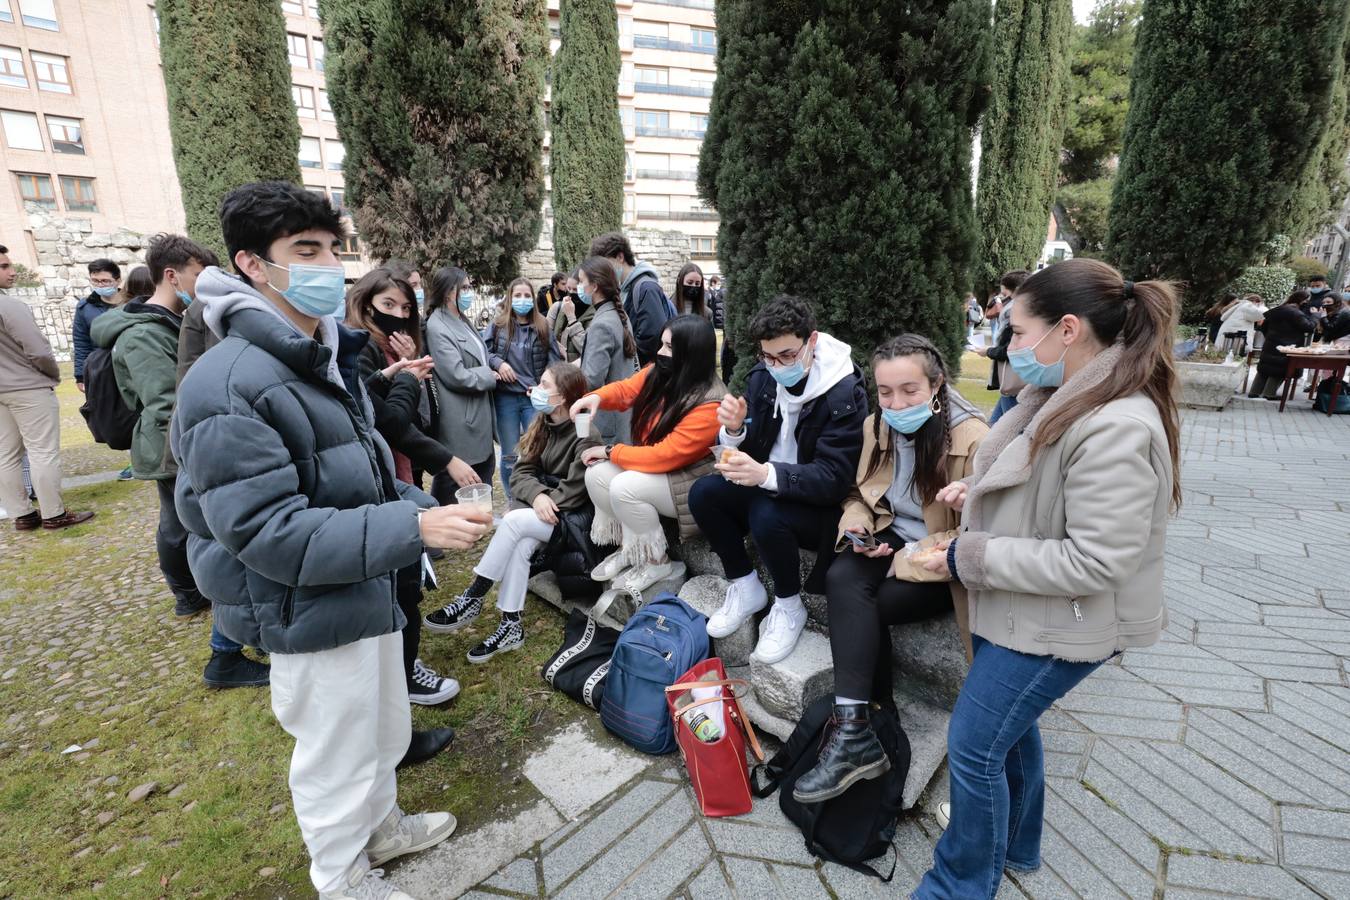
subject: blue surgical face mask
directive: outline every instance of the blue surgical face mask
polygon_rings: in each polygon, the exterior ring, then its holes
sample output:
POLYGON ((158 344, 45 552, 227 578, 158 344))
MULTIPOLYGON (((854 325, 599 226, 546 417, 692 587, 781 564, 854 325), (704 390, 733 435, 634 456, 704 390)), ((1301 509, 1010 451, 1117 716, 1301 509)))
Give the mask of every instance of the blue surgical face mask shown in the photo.
POLYGON ((791 365, 780 367, 771 366, 766 363, 766 367, 773 378, 780 384, 787 388, 795 387, 807 376, 807 368, 801 360, 809 353, 804 345, 797 358, 791 365))
POLYGON ((1035 348, 1058 327, 1062 319, 1055 323, 1037 342, 1030 347, 1008 351, 1008 361, 1014 372, 1028 384, 1042 387, 1053 388, 1062 386, 1064 378, 1064 359, 1067 354, 1067 346, 1058 361, 1048 365, 1041 363, 1035 356, 1035 348))
POLYGON ((901 410, 882 409, 881 413, 884 420, 889 427, 899 433, 908 435, 916 432, 933 416, 933 409, 929 403, 921 403, 901 410))
POLYGON ((268 282, 295 309, 305 315, 315 318, 338 315, 344 310, 345 302, 344 269, 340 266, 327 266, 293 263, 288 266, 283 266, 264 259, 264 263, 275 268, 288 270, 289 280, 287 289, 278 290, 268 282))
POLYGON ((460 311, 466 312, 470 309, 476 298, 476 296, 473 291, 466 289, 460 292, 457 303, 460 311))
POLYGON ((511 309, 518 315, 525 315, 531 312, 534 308, 534 302, 533 298, 527 297, 514 297, 511 302, 511 309))
POLYGON ((579 286, 576 293, 576 298, 578 302, 584 306, 589 306, 592 302, 591 294, 583 288, 579 286))
POLYGON ((116 286, 95 286, 92 291, 101 297, 106 298, 115 295, 118 289, 116 286))
POLYGON ((424 303, 424 291, 421 287, 414 289, 414 293, 417 304, 421 307, 424 303))
POLYGON ((191 305, 193 301, 193 297, 185 291, 179 290, 175 291, 177 297, 183 304, 185 308, 191 305))
POLYGON ((542 385, 533 387, 529 392, 529 397, 531 404, 535 410, 541 413, 551 413, 557 408, 557 404, 551 403, 549 393, 542 385))

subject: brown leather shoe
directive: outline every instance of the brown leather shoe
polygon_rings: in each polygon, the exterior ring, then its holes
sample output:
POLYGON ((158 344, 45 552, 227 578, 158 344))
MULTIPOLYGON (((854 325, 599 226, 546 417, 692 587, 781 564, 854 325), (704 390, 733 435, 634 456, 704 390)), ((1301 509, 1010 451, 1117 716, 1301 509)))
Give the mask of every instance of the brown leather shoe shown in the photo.
POLYGON ((41 519, 39 511, 33 511, 28 514, 14 518, 14 526, 16 531, 26 531, 38 529, 41 524, 41 519))
POLYGON ((42 519, 41 524, 42 529, 54 530, 66 528, 86 522, 95 516, 95 512, 72 512, 68 510, 57 516, 42 519))

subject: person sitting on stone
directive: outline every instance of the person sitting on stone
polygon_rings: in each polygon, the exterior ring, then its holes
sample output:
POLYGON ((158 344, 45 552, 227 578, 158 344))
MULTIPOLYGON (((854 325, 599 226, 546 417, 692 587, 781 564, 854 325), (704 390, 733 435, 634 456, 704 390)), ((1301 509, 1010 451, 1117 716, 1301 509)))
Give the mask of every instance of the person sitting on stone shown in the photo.
POLYGON ((724 396, 718 410, 719 444, 731 449, 716 466, 719 472, 700 479, 690 493, 690 511, 721 561, 730 584, 722 607, 709 620, 706 631, 714 638, 727 637, 768 604, 768 597, 746 551, 745 538, 750 535, 774 585, 775 601, 761 628, 755 659, 772 664, 790 655, 808 618, 801 597, 800 549, 828 551, 843 500, 851 488, 863 444, 863 423, 869 409, 863 372, 852 362, 850 346, 817 330, 814 314, 803 300, 785 294, 759 310, 749 326, 749 336, 759 345, 759 361, 749 374, 744 397, 724 396))
POLYGON ((883 343, 871 357, 880 410, 867 418, 856 483, 844 504, 836 547, 840 550, 826 576, 830 642, 834 668, 836 736, 824 745, 817 765, 797 781, 793 796, 801 803, 817 803, 839 795, 858 780, 879 777, 890 763, 868 720, 869 701, 893 705, 890 626, 931 618, 955 609, 964 644, 971 653, 965 590, 956 581, 903 581, 895 577, 896 551, 927 536, 957 528, 960 514, 935 498, 942 487, 971 475, 976 448, 990 429, 979 414, 950 384, 944 359, 929 339, 915 334, 902 334, 883 343))
POLYGON ((661 517, 678 519, 681 538, 692 536, 698 530, 688 510, 688 493, 698 478, 712 471, 711 446, 718 430, 717 409, 726 390, 716 373, 716 336, 711 324, 700 315, 682 315, 670 321, 663 330, 655 361, 625 380, 608 384, 583 397, 571 406, 571 418, 601 410, 631 410, 634 444, 615 443, 584 450, 587 488, 596 511, 591 534, 596 545, 621 547, 594 568, 592 578, 600 582, 613 581, 628 591, 639 592, 670 576, 673 571, 661 517))

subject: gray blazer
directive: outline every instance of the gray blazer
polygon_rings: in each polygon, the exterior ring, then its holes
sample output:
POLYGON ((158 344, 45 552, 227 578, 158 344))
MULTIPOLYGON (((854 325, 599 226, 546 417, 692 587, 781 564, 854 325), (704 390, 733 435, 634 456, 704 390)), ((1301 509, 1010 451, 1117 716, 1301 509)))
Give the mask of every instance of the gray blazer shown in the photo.
MULTIPOLYGON (((637 370, 635 357, 624 355, 624 324, 614 303, 607 301, 598 306, 587 330, 580 366, 591 390, 595 390, 607 384, 626 379, 637 370)), ((593 425, 606 443, 630 443, 630 412, 600 411, 594 417, 593 425)))
POLYGON ((495 423, 493 395, 497 382, 495 374, 487 365, 488 350, 476 329, 443 306, 428 317, 426 328, 428 351, 435 363, 434 375, 439 405, 438 441, 464 462, 474 465, 492 458, 495 423))

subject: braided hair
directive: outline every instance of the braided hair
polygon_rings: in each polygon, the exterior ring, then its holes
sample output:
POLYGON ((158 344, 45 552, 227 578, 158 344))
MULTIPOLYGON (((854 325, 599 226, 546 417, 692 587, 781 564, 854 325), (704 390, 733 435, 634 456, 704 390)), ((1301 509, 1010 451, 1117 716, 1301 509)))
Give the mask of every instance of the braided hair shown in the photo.
POLYGON ((623 328, 623 352, 625 357, 637 358, 637 347, 627 315, 620 299, 621 295, 620 286, 612 265, 609 260, 598 256, 593 256, 586 259, 579 268, 587 277, 594 290, 591 301, 596 310, 605 302, 612 303, 621 321, 623 328), (603 300, 597 298, 596 293, 603 297, 603 300))

